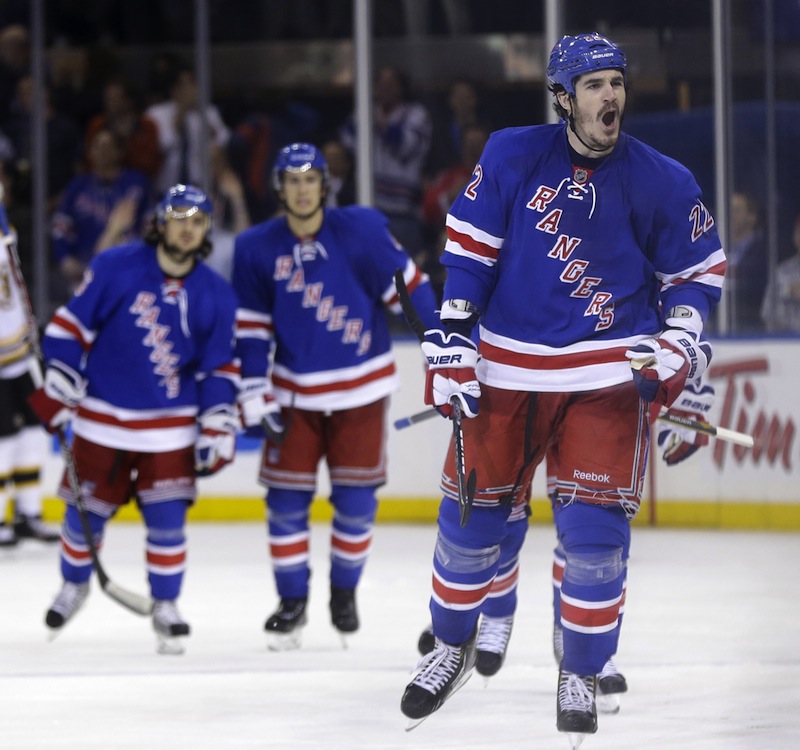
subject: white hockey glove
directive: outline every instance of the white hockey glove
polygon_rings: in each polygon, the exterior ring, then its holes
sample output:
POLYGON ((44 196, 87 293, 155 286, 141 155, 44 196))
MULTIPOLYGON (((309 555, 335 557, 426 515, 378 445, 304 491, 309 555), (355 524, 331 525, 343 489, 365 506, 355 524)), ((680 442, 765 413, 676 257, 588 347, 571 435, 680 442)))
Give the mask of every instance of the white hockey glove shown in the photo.
POLYGON ((634 382, 643 400, 670 407, 683 391, 687 380, 700 379, 707 366, 711 349, 698 341, 702 328, 702 322, 699 312, 690 307, 682 306, 671 309, 665 322, 667 327, 658 337, 645 339, 626 351, 626 357, 630 359, 634 382))
POLYGON ((234 407, 229 405, 219 405, 208 410, 198 417, 200 432, 195 445, 195 469, 198 476, 208 476, 213 475, 233 460, 235 451, 235 443, 239 422, 234 407))
MULTIPOLYGON (((662 456, 668 466, 673 466, 690 457, 701 447, 709 443, 708 435, 666 422, 659 422, 657 430, 657 443, 664 449, 662 456)), ((704 385, 697 379, 688 383, 670 410, 671 413, 699 421, 707 421, 707 416, 714 403, 715 391, 712 385, 704 385)))
POLYGON ((86 381, 79 373, 64 363, 53 359, 48 365, 44 379, 44 384, 33 393, 28 400, 31 407, 48 432, 54 433, 70 421, 75 410, 86 394, 86 381))
POLYGON ((478 415, 481 391, 475 372, 478 356, 477 348, 469 338, 457 333, 446 333, 438 329, 431 329, 425 332, 425 337, 421 347, 427 359, 428 366, 425 389, 425 403, 435 407, 444 416, 450 418, 453 412, 451 402, 455 397, 459 400, 463 415, 470 418, 478 415))
POLYGON ((270 381, 265 378, 245 378, 242 382, 238 400, 241 417, 242 428, 249 437, 264 438, 265 436, 271 441, 278 444, 282 442, 286 434, 286 428, 281 415, 281 407, 274 397, 270 381))

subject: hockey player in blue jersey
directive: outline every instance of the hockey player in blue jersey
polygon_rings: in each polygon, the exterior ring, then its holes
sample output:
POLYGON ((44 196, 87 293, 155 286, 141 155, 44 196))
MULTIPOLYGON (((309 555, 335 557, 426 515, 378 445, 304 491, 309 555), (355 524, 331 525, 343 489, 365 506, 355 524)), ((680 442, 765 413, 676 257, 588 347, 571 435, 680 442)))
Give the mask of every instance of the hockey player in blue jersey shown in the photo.
POLYGON ((325 458, 331 482, 332 526, 329 606, 332 624, 342 634, 359 629, 355 592, 369 553, 377 504, 376 489, 386 481, 386 415, 389 395, 399 386, 385 309, 401 314, 393 276, 401 268, 411 296, 428 324, 435 322, 435 298, 428 280, 388 231, 386 218, 374 209, 359 206, 325 208, 329 169, 320 151, 312 144, 296 143, 281 149, 273 169, 273 185, 286 214, 248 229, 236 239, 232 282, 240 302, 236 349, 242 365, 241 417, 249 434, 266 437, 259 480, 267 489, 266 502, 270 552, 280 605, 264 624, 273 649, 298 648, 306 620, 309 591, 309 513, 316 487, 318 465, 325 458))
MULTIPOLYGON (((175 185, 158 204, 155 223, 144 240, 109 249, 94 257, 72 299, 54 313, 41 343, 47 363, 44 384, 31 398, 32 406, 50 432, 71 420, 75 437, 72 448, 96 545, 100 546, 107 521, 135 494, 146 526, 146 564, 153 600, 153 624, 162 652, 182 652, 178 637, 188 635, 190 628, 176 609, 186 563, 185 515, 196 496, 196 477, 213 474, 232 460, 238 421, 235 404, 239 377, 233 354, 237 303, 230 285, 199 260, 210 251, 211 201, 195 186, 175 185)), ((92 562, 67 477, 63 478, 58 494, 68 503, 62 530, 61 571, 65 584, 45 616, 47 627, 57 631, 74 615, 88 595, 92 562)))
POLYGON ((454 203, 446 221, 448 239, 442 259, 448 270, 439 327, 427 331, 423 348, 429 363, 425 400, 448 415, 454 398, 461 405, 466 468, 477 472, 474 506, 466 526, 460 526, 455 456, 452 447, 445 462, 430 603, 436 646, 420 663, 401 700, 401 710, 414 723, 434 712, 469 677, 475 661, 475 632, 481 606, 498 572, 499 546, 514 508, 526 503, 534 470, 550 452, 557 462, 555 523, 566 560, 560 598, 565 650, 557 684, 557 729, 577 739, 596 731, 595 677, 617 649, 630 520, 638 513, 649 447, 650 403, 669 406, 706 367, 708 357, 698 344, 706 318, 719 299, 726 262, 714 223, 693 177, 684 167, 620 131, 626 100, 626 57, 617 45, 596 33, 563 37, 553 48, 547 73, 561 124, 506 129, 492 135, 468 185, 454 203), (480 359, 469 335, 478 322, 480 359))

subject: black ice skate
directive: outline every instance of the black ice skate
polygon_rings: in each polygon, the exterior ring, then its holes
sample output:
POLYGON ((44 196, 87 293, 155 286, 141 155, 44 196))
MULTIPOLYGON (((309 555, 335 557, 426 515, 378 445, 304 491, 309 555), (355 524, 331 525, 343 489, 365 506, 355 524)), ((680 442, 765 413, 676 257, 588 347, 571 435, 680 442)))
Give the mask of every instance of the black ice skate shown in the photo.
POLYGON ((425 655, 431 652, 435 647, 435 637, 433 634, 433 629, 432 625, 428 625, 421 633, 418 640, 418 650, 421 655, 425 655))
POLYGON ((14 526, 14 530, 18 539, 23 539, 28 538, 47 543, 52 543, 60 541, 60 533, 46 525, 42 520, 41 516, 31 516, 19 515, 15 517, 14 526))
POLYGON ((597 710, 606 714, 615 714, 619 712, 621 703, 621 695, 628 690, 626 679, 618 670, 612 659, 608 659, 602 670, 597 676, 597 696, 596 700, 597 710))
POLYGON ((17 545, 18 539, 13 526, 5 523, 0 523, 0 547, 11 547, 17 545))
POLYGON ((477 640, 476 672, 487 678, 496 675, 503 665, 513 626, 514 615, 499 618, 482 615, 477 640))
POLYGON ((343 647, 347 648, 346 636, 356 632, 359 628, 359 621, 355 601, 355 590, 331 586, 330 610, 332 624, 342 636, 343 647))
POLYGON ((597 730, 597 716, 595 703, 596 675, 583 676, 560 669, 559 676, 557 698, 557 731, 567 733, 573 750, 578 748, 587 734, 594 734, 597 730))
POLYGON ((292 650, 301 647, 301 632, 307 621, 306 610, 307 598, 281 598, 278 610, 266 620, 264 628, 270 636, 268 643, 269 650, 276 651, 292 650))
POLYGON ((89 582, 78 584, 65 581, 60 592, 46 614, 45 622, 48 628, 54 631, 58 631, 74 616, 84 603, 89 593, 89 582))
POLYGON ((475 664, 476 657, 475 634, 463 645, 450 645, 436 638, 433 651, 423 657, 417 666, 414 677, 407 687, 401 700, 401 712, 410 719, 405 730, 411 730, 439 708, 471 677, 475 664))
POLYGON ((152 618, 153 627, 157 635, 158 641, 157 651, 161 654, 178 655, 184 653, 184 645, 179 639, 190 634, 190 626, 183 619, 179 613, 175 601, 156 600, 154 604, 152 618))

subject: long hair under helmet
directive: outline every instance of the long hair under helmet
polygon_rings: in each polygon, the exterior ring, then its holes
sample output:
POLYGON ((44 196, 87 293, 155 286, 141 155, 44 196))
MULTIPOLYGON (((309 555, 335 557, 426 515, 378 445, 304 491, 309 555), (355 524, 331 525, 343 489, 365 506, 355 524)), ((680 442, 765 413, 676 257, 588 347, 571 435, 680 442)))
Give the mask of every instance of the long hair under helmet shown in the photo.
POLYGON ((197 253, 200 258, 205 258, 210 254, 212 247, 210 237, 213 221, 213 205, 211 200, 204 191, 197 187, 179 183, 169 188, 157 205, 155 211, 155 219, 154 234, 149 233, 144 239, 155 244, 163 238, 163 230, 168 220, 172 218, 179 219, 187 218, 198 212, 206 213, 208 220, 207 230, 202 244, 197 253))

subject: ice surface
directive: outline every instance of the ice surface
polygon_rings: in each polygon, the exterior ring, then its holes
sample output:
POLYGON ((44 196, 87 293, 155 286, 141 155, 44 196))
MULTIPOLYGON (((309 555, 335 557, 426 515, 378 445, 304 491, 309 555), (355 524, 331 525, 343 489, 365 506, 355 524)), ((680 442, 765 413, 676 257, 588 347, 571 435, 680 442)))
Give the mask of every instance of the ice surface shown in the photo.
MULTIPOLYGON (((357 597, 363 626, 345 651, 330 623, 327 607, 328 525, 314 525, 312 536, 313 575, 310 619, 300 652, 268 652, 262 624, 277 602, 268 561, 265 528, 260 524, 193 524, 189 526, 189 563, 180 609, 193 628, 184 656, 159 656, 149 620, 130 613, 102 594, 95 583, 86 606, 54 641, 49 641, 43 615, 59 588, 58 549, 27 541, 13 550, 0 550, 0 747, 12 750, 184 750, 242 748, 338 750, 525 750, 566 750, 569 742, 555 730, 555 668, 551 648, 551 554, 555 535, 548 526, 532 526, 523 553, 519 609, 505 667, 487 686, 477 675, 438 712, 409 734, 399 708, 401 694, 417 661, 416 640, 428 620, 427 604, 435 527, 385 524, 377 526, 371 558, 357 597)), ((618 716, 600 716, 598 733, 585 741, 581 749, 796 750, 800 743, 800 536, 795 534, 634 529, 626 614, 617 662, 631 686, 618 716)), ((136 523, 112 523, 102 555, 111 578, 144 594, 144 530, 136 523)))

